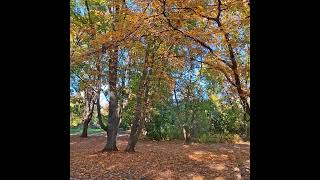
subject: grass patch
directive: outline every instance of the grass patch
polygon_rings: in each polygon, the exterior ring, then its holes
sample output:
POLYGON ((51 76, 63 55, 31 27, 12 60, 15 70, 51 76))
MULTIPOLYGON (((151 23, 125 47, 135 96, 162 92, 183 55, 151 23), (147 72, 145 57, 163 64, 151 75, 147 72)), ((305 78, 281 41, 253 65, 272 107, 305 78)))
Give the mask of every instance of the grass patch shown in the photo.
MULTIPOLYGON (((82 132, 82 128, 78 127, 79 128, 70 128, 70 135, 80 135, 82 132)), ((88 135, 96 134, 101 133, 105 132, 104 131, 103 129, 98 129, 88 128, 88 135)))

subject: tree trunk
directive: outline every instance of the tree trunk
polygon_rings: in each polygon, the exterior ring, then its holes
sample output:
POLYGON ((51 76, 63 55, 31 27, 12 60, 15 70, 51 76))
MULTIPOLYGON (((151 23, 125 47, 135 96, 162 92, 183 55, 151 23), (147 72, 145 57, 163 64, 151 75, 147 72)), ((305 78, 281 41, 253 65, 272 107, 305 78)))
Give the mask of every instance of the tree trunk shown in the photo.
POLYGON ((79 136, 83 138, 87 138, 87 135, 88 125, 90 122, 92 118, 94 106, 94 91, 90 92, 90 89, 87 89, 85 92, 85 97, 86 103, 84 115, 83 126, 82 134, 79 136))
POLYGON ((118 130, 119 125, 118 106, 117 85, 117 81, 118 51, 118 47, 116 46, 109 51, 110 56, 109 61, 109 86, 110 90, 109 103, 108 128, 107 126, 107 142, 103 150, 104 151, 117 151, 118 149, 116 145, 117 132, 118 130))
POLYGON ((144 124, 145 116, 145 111, 147 107, 148 99, 149 86, 148 84, 149 80, 148 78, 151 72, 151 67, 149 67, 149 63, 148 50, 146 53, 143 72, 139 84, 139 88, 138 90, 136 103, 135 114, 134 119, 132 123, 130 135, 129 137, 127 146, 125 151, 128 152, 134 152, 135 150, 135 146, 138 140, 138 138, 142 130, 144 124))
MULTIPOLYGON (((128 140, 128 144, 125 151, 128 152, 134 152, 135 150, 135 146, 138 140, 139 136, 141 133, 144 126, 144 124, 146 116, 146 110, 148 106, 148 101, 145 95, 144 104, 145 105, 140 105, 140 107, 137 113, 138 114, 140 114, 139 120, 135 119, 135 123, 136 122, 132 127, 129 139, 128 140)), ((148 93, 148 89, 149 89, 148 87, 147 90, 144 92, 148 93)))
POLYGON ((143 92, 143 88, 146 83, 145 77, 146 75, 146 70, 144 70, 143 74, 140 80, 138 93, 137 94, 136 106, 135 110, 135 114, 134 119, 132 123, 130 135, 129 137, 127 146, 125 151, 128 152, 134 152, 134 149, 136 144, 138 140, 138 137, 142 129, 141 125, 142 125, 141 121, 143 121, 142 118, 143 96, 142 98, 143 92))
MULTIPOLYGON (((138 140, 139 135, 142 129, 141 124, 141 108, 139 107, 137 107, 135 113, 135 117, 131 127, 131 131, 130 135, 128 139, 128 143, 126 148, 125 151, 128 152, 134 152, 135 150, 135 146, 138 140)), ((140 104, 139 106, 141 106, 140 104)))
POLYGON ((175 85, 173 91, 174 89, 174 96, 176 104, 176 105, 179 111, 179 103, 177 97, 177 91, 176 93, 177 84, 175 80, 175 85))
MULTIPOLYGON (((195 127, 195 122, 194 124, 195 118, 196 109, 192 104, 192 109, 191 124, 190 130, 191 132, 191 137, 195 137, 196 136, 195 127)), ((194 102, 193 102, 194 104, 196 103, 194 102)))
MULTIPOLYGON (((88 105, 87 114, 85 120, 84 119, 83 129, 82 133, 80 137, 87 137, 88 124, 89 124, 92 118, 94 108, 95 94, 94 90, 92 89, 88 89, 87 91, 86 96, 89 95, 89 98, 86 98, 88 105), (91 91, 91 93, 88 92, 89 91, 91 91), (90 110, 90 106, 91 104, 91 108, 90 110)), ((86 9, 88 13, 88 17, 90 25, 92 29, 92 32, 90 38, 91 40, 95 39, 96 33, 95 35, 95 30, 94 23, 92 20, 90 13, 90 9, 89 7, 88 0, 85 0, 85 3, 86 9)), ((98 75, 98 80, 100 79, 100 75, 98 75)), ((99 90, 98 92, 100 92, 99 90)))
POLYGON ((189 72, 189 82, 187 86, 187 92, 186 96, 187 100, 186 113, 186 124, 183 125, 183 130, 184 138, 185 142, 184 143, 188 145, 189 144, 191 144, 192 139, 193 131, 194 113, 194 109, 192 105, 192 89, 193 85, 191 88, 192 82, 192 78, 194 66, 193 66, 191 58, 190 57, 189 64, 190 67, 189 72), (189 114, 190 110, 192 110, 191 115, 190 112, 189 114))
POLYGON ((94 106, 94 104, 93 104, 90 112, 86 119, 84 121, 83 125, 83 129, 82 133, 80 137, 85 138, 87 138, 87 134, 88 126, 92 118, 94 106))
POLYGON ((90 122, 88 118, 84 121, 83 128, 83 130, 81 135, 79 136, 82 138, 87 138, 87 134, 88 126, 89 122, 90 122))
POLYGON ((191 144, 191 135, 189 127, 186 125, 184 125, 183 127, 183 131, 185 142, 183 143, 187 145, 191 144))
MULTIPOLYGON (((110 54, 109 63, 109 86, 110 90, 109 99, 109 112, 108 117, 107 138, 107 142, 103 150, 104 151, 118 151, 118 149, 116 145, 117 135, 118 130, 119 126, 118 101, 117 84, 118 76, 117 78, 118 68, 118 51, 119 45, 115 45, 109 49, 109 56, 110 54)), ((117 31, 116 26, 115 26, 118 22, 118 16, 121 8, 126 8, 125 0, 124 2, 123 0, 121 4, 115 3, 113 11, 111 11, 112 7, 109 7, 109 11, 113 16, 113 20, 112 27, 113 31, 117 31)))

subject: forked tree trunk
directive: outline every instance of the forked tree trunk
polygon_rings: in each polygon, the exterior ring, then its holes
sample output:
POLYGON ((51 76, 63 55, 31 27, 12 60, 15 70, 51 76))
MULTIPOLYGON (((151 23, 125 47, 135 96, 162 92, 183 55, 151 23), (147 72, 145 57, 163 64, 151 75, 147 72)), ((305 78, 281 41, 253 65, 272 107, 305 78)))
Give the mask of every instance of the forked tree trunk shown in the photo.
POLYGON ((146 54, 143 73, 140 80, 139 85, 137 96, 134 120, 133 120, 131 128, 130 136, 129 137, 127 146, 125 150, 127 152, 134 152, 135 150, 135 146, 141 133, 144 124, 145 118, 145 112, 148 105, 147 106, 148 101, 149 85, 148 85, 150 73, 152 68, 150 67, 149 66, 149 61, 148 52, 147 50, 146 54))
POLYGON ((87 132, 88 130, 88 126, 92 118, 94 106, 94 104, 93 104, 90 112, 87 117, 84 121, 83 126, 83 130, 81 135, 80 136, 80 137, 85 138, 87 138, 88 134, 87 132))
POLYGON ((146 114, 147 100, 145 100, 145 105, 140 105, 140 107, 138 111, 135 113, 139 114, 138 113, 141 115, 135 117, 136 118, 131 128, 131 132, 129 137, 127 146, 125 150, 127 152, 133 152, 135 151, 135 147, 138 141, 140 135, 144 126, 144 123, 146 118, 146 114))
POLYGON ((129 137, 127 146, 125 151, 128 152, 132 152, 136 151, 134 149, 136 144, 138 140, 138 137, 141 132, 142 128, 142 122, 141 124, 142 119, 142 115, 143 99, 142 94, 143 96, 143 86, 146 84, 145 79, 146 74, 144 72, 141 78, 136 102, 138 103, 136 105, 134 119, 132 123, 130 135, 129 137))
POLYGON ((84 138, 88 138, 87 137, 88 126, 91 120, 93 115, 94 103, 94 92, 89 92, 91 91, 87 89, 85 93, 85 95, 86 105, 84 114, 83 127, 82 132, 80 136, 80 137, 84 138))

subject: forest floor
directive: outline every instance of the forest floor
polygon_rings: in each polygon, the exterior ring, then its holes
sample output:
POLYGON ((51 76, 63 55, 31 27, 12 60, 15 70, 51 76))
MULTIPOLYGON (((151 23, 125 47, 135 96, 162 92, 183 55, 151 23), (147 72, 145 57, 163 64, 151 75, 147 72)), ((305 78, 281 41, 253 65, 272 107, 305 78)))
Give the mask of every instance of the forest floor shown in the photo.
POLYGON ((194 143, 190 145, 183 145, 183 141, 179 140, 169 141, 160 141, 140 140, 137 144, 135 153, 128 153, 124 152, 127 142, 127 137, 123 136, 119 137, 117 143, 119 151, 110 153, 100 153, 104 146, 107 138, 103 135, 99 136, 91 136, 85 139, 74 136, 70 136, 70 171, 71 169, 70 179, 163 179, 191 179, 195 180, 208 179, 250 179, 250 144, 246 142, 235 144, 202 144, 194 143))

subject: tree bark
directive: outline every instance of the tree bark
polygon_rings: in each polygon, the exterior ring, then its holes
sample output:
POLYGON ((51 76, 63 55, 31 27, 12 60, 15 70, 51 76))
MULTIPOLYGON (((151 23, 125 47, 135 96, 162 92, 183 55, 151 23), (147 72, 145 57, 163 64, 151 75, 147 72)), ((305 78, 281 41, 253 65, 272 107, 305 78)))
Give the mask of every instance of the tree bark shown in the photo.
MULTIPOLYGON (((109 110, 108 117, 107 138, 107 142, 103 150, 101 151, 118 151, 116 144, 118 128, 119 128, 118 99, 117 85, 118 77, 117 75, 118 71, 118 52, 119 46, 117 45, 113 45, 109 50, 109 56, 110 54, 109 63, 109 86, 110 90, 109 99, 109 110)), ((116 27, 116 23, 117 25, 119 19, 118 15, 119 15, 121 9, 126 8, 126 4, 125 1, 120 2, 115 2, 115 4, 113 4, 113 10, 115 11, 111 11, 112 8, 110 6, 109 9, 110 12, 113 16, 113 20, 112 27, 113 31, 117 31, 116 27)))
MULTIPOLYGON (((83 127, 83 131, 81 135, 81 137, 87 137, 87 133, 88 125, 90 122, 92 118, 96 96, 99 96, 100 90, 101 73, 100 70, 100 61, 98 58, 96 65, 98 72, 99 70, 98 79, 98 83, 99 87, 98 92, 94 92, 96 91, 92 88, 88 89, 91 91, 89 101, 88 99, 89 105, 87 118, 85 118, 83 127), (91 110, 90 107, 90 103, 91 105, 91 110)), ((89 4, 88 5, 88 0, 85 0, 85 4, 87 12, 89 22, 92 29, 92 34, 91 32, 90 38, 91 40, 95 39, 96 34, 95 29, 94 22, 92 21, 89 4)), ((99 105, 99 109, 100 111, 100 107, 99 105)), ((98 109, 98 106, 97 107, 98 109)))
POLYGON ((140 123, 142 115, 142 100, 143 102, 142 93, 142 85, 145 84, 145 73, 143 73, 143 74, 140 81, 139 89, 137 95, 136 105, 134 119, 132 123, 130 135, 129 137, 127 146, 125 151, 128 152, 132 152, 136 151, 134 149, 138 139, 138 136, 142 128, 141 129, 140 123))
POLYGON ((186 122, 183 126, 183 132, 184 136, 185 144, 191 144, 192 140, 194 119, 194 108, 192 105, 193 101, 191 99, 193 95, 192 86, 191 88, 192 83, 192 79, 193 71, 194 67, 192 61, 192 57, 190 57, 189 62, 189 81, 187 87, 187 96, 186 117, 186 122), (191 114, 190 115, 189 111, 192 110, 191 114))
POLYGON ((109 103, 108 128, 107 126, 107 142, 103 150, 104 151, 118 151, 116 144, 117 133, 119 125, 118 106, 117 82, 118 54, 118 46, 113 47, 109 52, 110 56, 109 61, 109 86, 110 90, 109 103))
MULTIPOLYGON (((87 118, 84 120, 83 129, 82 133, 80 137, 85 138, 87 138, 88 135, 87 134, 88 126, 92 118, 93 112, 94 107, 92 107, 90 112, 87 118)), ((94 105, 95 104, 91 105, 94 106, 94 105)))
MULTIPOLYGON (((229 35, 230 34, 226 33, 222 30, 222 31, 224 34, 228 47, 230 59, 232 63, 231 69, 232 69, 234 75, 236 87, 237 91, 241 101, 241 103, 244 109, 244 111, 250 118, 250 107, 248 103, 247 98, 245 95, 241 86, 241 83, 238 68, 238 64, 237 64, 233 50, 233 48, 230 42, 229 35)), ((220 23, 219 21, 218 25, 221 29, 222 28, 220 23)))
POLYGON ((88 126, 92 118, 94 106, 94 92, 88 92, 91 90, 87 89, 85 92, 85 97, 86 105, 84 118, 83 123, 83 127, 82 132, 80 136, 80 137, 85 138, 87 138, 87 134, 88 126))
POLYGON ((237 62, 235 57, 234 50, 230 42, 229 33, 225 32, 225 31, 221 23, 220 19, 222 8, 222 4, 221 0, 218 0, 218 12, 217 16, 214 20, 218 25, 218 26, 223 34, 227 43, 229 54, 232 65, 230 66, 233 72, 234 77, 235 79, 235 83, 238 94, 245 113, 250 117, 250 107, 248 103, 247 98, 241 86, 241 83, 239 75, 238 66, 237 62))
POLYGON ((136 103, 135 114, 134 119, 132 123, 130 135, 129 137, 127 146, 125 150, 127 152, 134 152, 135 150, 135 146, 138 140, 138 138, 142 130, 144 124, 145 118, 145 111, 147 107, 148 99, 149 86, 148 82, 149 82, 148 76, 149 77, 151 72, 151 68, 149 64, 149 54, 147 49, 144 65, 143 73, 140 80, 139 84, 139 88, 138 90, 136 103))

